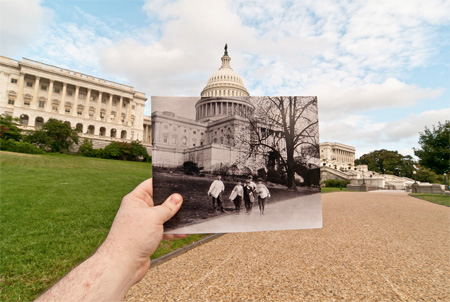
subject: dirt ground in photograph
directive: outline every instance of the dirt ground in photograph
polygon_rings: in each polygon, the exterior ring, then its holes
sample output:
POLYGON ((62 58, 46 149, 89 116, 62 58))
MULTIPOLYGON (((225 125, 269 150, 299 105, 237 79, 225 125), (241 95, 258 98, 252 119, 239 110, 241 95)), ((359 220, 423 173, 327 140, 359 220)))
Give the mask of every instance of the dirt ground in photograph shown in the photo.
POLYGON ((348 192, 336 192, 322 195, 323 217, 323 229, 227 234, 192 250, 150 270, 146 277, 128 292, 125 301, 348 301, 450 301, 450 235, 450 208, 414 198, 403 194, 348 192))
MULTIPOLYGON (((154 201, 156 205, 161 204, 171 193, 180 193, 183 197, 184 201, 181 210, 170 220, 165 225, 165 229, 168 230, 181 226, 197 223, 216 216, 231 214, 234 210, 234 203, 228 199, 232 190, 237 182, 224 181, 225 190, 221 197, 225 211, 224 213, 214 211, 212 207, 211 198, 207 194, 210 186, 214 178, 210 177, 204 177, 188 176, 180 174, 159 172, 154 168, 153 190, 159 194, 154 196, 154 201)), ((267 186, 271 194, 271 198, 267 198, 267 204, 289 199, 308 194, 318 193, 320 189, 311 189, 299 187, 297 191, 289 191, 284 187, 277 185, 277 187, 267 186)), ((241 210, 245 208, 242 201, 241 210)))

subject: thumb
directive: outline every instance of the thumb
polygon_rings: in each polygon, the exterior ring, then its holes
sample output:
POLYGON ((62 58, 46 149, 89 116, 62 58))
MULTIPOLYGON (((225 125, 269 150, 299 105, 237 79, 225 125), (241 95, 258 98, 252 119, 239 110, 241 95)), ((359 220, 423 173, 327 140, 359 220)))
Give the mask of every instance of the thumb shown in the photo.
POLYGON ((162 204, 158 206, 153 207, 152 210, 156 211, 157 221, 158 223, 162 224, 167 221, 175 215, 181 207, 183 199, 181 195, 176 193, 174 193, 162 204))

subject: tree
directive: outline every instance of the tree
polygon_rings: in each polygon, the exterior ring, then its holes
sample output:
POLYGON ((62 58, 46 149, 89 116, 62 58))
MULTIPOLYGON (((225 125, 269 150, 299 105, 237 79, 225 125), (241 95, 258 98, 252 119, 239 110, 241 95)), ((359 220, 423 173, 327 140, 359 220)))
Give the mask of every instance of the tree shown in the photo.
POLYGON ((292 96, 288 97, 263 97, 255 100, 256 108, 255 114, 247 114, 250 133, 249 138, 244 138, 250 146, 250 151, 249 156, 256 154, 264 154, 273 158, 286 172, 288 189, 296 190, 295 176, 297 165, 297 159, 302 157, 301 151, 309 148, 314 151, 319 150, 318 126, 317 97, 303 97, 292 96))
POLYGON ((414 149, 415 155, 419 158, 419 162, 421 165, 430 169, 436 173, 441 175, 449 171, 450 163, 450 121, 448 119, 443 123, 439 122, 437 127, 433 126, 433 129, 429 129, 425 126, 425 131, 421 133, 419 139, 420 149, 414 149))
POLYGON ((62 121, 56 119, 50 118, 43 126, 41 130, 38 130, 29 135, 26 140, 39 146, 44 149, 54 152, 67 152, 72 145, 78 143, 78 135, 76 131, 71 128, 69 124, 65 123, 62 121))
POLYGON ((412 157, 408 155, 406 156, 400 154, 396 151, 392 151, 384 149, 376 150, 367 154, 362 155, 359 159, 355 160, 355 165, 367 165, 369 170, 372 171, 384 174, 389 174, 399 176, 403 176, 412 178, 413 173, 414 169, 414 161, 412 157))
POLYGON ((1 115, 0 118, 0 138, 7 140, 9 139, 17 141, 21 141, 20 140, 22 136, 21 133, 21 129, 18 126, 18 119, 16 118, 14 119, 10 116, 5 115, 1 115))

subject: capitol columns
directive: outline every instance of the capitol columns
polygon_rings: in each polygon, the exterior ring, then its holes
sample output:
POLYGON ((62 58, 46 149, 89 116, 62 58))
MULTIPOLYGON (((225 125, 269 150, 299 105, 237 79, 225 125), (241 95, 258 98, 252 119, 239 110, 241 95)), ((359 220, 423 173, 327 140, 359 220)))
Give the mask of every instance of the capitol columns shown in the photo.
POLYGON ((101 114, 101 104, 102 100, 103 92, 99 91, 98 100, 97 102, 96 119, 99 120, 101 119, 100 112, 101 114))
POLYGON ((123 97, 121 96, 120 95, 120 99, 118 111, 116 119, 116 122, 117 120, 119 124, 122 124, 121 116, 122 112, 123 101, 123 97))
POLYGON ((91 89, 89 88, 87 88, 87 92, 85 104, 85 118, 90 118, 90 114, 89 116, 90 110, 90 103, 91 93, 91 89))
POLYGON ((50 79, 49 88, 47 99, 44 109, 46 112, 50 112, 52 107, 51 103, 52 101, 52 97, 54 84, 54 80, 50 79))
POLYGON ((38 92, 40 77, 36 76, 35 79, 34 87, 33 91, 33 95, 30 107, 34 109, 37 107, 37 100, 38 92))
POLYGON ((65 100, 67 93, 67 83, 64 82, 63 85, 61 100, 61 102, 59 106, 59 114, 63 114, 64 112, 64 108, 65 100))
POLYGON ((129 99, 128 104, 127 115, 127 119, 126 124, 129 126, 131 126, 131 117, 132 105, 132 101, 133 100, 129 99))
POLYGON ((18 93, 16 101, 16 105, 18 106, 22 106, 23 102, 23 90, 24 80, 25 74, 21 72, 20 75, 18 83, 18 93))
MULTIPOLYGON (((74 101, 72 105, 72 114, 73 116, 77 116, 78 109, 77 111, 78 104, 79 94, 79 88, 81 88, 77 85, 75 85, 75 90, 74 101)), ((65 106, 64 104, 63 106, 65 106)))
POLYGON ((106 115, 106 120, 107 122, 111 121, 111 112, 113 96, 110 92, 109 95, 109 99, 106 115))

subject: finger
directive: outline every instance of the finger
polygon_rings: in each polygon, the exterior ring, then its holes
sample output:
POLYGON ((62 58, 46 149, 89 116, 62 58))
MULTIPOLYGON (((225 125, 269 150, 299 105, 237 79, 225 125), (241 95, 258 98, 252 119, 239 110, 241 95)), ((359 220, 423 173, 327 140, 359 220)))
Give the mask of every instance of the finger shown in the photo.
POLYGON ((162 224, 171 218, 177 213, 180 208, 182 204, 183 200, 182 196, 180 194, 174 193, 176 194, 173 194, 162 204, 153 208, 152 207, 152 211, 156 212, 157 218, 156 216, 157 223, 162 224))
POLYGON ((185 238, 190 235, 187 234, 164 234, 163 236, 163 240, 166 240, 181 239, 185 238))
POLYGON ((137 186, 130 194, 135 196, 139 199, 144 200, 148 205, 152 207, 154 205, 153 200, 153 189, 152 178, 149 178, 137 186))

